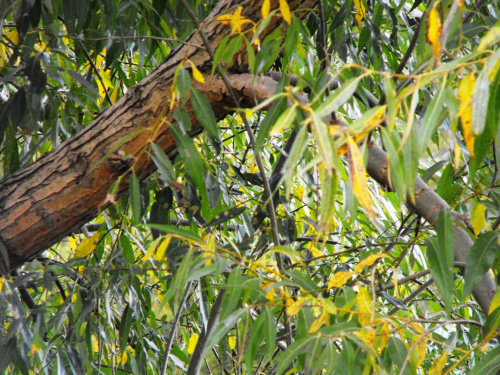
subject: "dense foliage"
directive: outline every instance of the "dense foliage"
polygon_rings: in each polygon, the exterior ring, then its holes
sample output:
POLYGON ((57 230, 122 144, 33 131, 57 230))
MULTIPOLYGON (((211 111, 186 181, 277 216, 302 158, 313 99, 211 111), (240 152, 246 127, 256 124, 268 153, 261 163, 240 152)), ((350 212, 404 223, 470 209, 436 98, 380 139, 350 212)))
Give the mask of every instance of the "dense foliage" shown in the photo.
MULTIPOLYGON (((494 373, 500 368, 500 351, 494 339, 500 320, 500 295, 494 297, 489 311, 482 311, 470 294, 487 270, 499 277, 500 191, 498 187, 500 103, 500 9, 495 1, 410 1, 328 0, 301 18, 289 11, 286 1, 264 2, 254 21, 241 16, 241 7, 215 21, 233 32, 216 47, 213 67, 197 67, 187 59, 178 70, 167 104, 175 108, 177 123, 170 126, 179 152, 169 157, 153 143, 150 154, 159 170, 141 182, 133 173, 128 195, 108 194, 113 204, 90 223, 11 275, 3 275, 0 290, 0 373, 182 374, 200 364, 202 373, 249 374, 409 374, 494 373), (242 48, 248 55, 248 71, 257 76, 272 71, 279 81, 277 93, 261 106, 239 111, 217 122, 208 99, 194 89, 193 82, 203 82, 208 75, 241 71, 231 57, 242 48), (417 174, 455 211, 470 219, 466 228, 474 242, 466 264, 453 264, 453 215, 446 209, 440 213, 438 229, 404 205, 420 194, 413 189, 417 174), (392 189, 367 178, 363 160, 371 141, 383 146, 389 156, 392 189), (207 132, 193 139, 185 106, 192 106, 207 132), (260 39, 270 17, 282 17, 281 27, 260 39), (263 188, 268 184, 275 193, 270 206, 263 188), (247 120, 255 133, 255 140, 245 126, 247 120), (274 206, 275 217, 265 211, 274 206)), ((193 1, 147 0, 116 1, 0 0, 0 112, 1 176, 8 176, 33 163, 82 130, 162 62, 196 30, 189 9, 202 22, 217 3, 193 1)))

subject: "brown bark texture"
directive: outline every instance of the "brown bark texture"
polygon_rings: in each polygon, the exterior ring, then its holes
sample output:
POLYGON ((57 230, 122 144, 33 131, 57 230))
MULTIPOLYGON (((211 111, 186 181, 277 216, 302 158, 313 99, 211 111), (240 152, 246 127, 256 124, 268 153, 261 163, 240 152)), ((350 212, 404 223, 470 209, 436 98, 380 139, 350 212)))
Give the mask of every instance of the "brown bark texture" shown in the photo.
MULTIPOLYGON (((156 169, 149 155, 151 141, 155 142, 169 154, 174 153, 176 147, 168 125, 173 122, 173 113, 167 100, 170 96, 174 74, 180 63, 189 69, 188 59, 202 71, 209 71, 212 64, 199 33, 194 32, 184 45, 175 50, 156 70, 132 88, 118 101, 82 131, 64 143, 56 150, 32 165, 0 181, 0 263, 5 271, 14 269, 36 256, 94 218, 111 203, 108 194, 110 187, 120 179, 119 195, 126 190, 131 170, 142 180, 156 169)), ((261 18, 262 0, 221 0, 203 22, 201 26, 214 50, 222 39, 231 32, 231 28, 215 20, 220 14, 232 14, 238 6, 242 7, 242 16, 256 22, 261 18)), ((213 77, 206 80, 205 84, 194 83, 197 90, 207 96, 217 117, 221 119, 233 111, 234 106, 221 79, 213 77)), ((231 81, 243 107, 251 107, 259 97, 259 85, 251 85, 255 92, 245 91, 245 85, 252 83, 251 77, 233 75, 231 81)), ((301 19, 316 5, 316 0, 294 1, 289 2, 290 9, 301 19)), ((273 17, 261 36, 262 38, 281 25, 284 20, 280 17, 273 17)), ((187 109, 194 125, 190 135, 194 136, 203 131, 189 105, 187 109)), ((245 65, 245 54, 235 55, 235 62, 245 65)), ((278 7, 278 0, 272 2, 272 10, 278 7)))

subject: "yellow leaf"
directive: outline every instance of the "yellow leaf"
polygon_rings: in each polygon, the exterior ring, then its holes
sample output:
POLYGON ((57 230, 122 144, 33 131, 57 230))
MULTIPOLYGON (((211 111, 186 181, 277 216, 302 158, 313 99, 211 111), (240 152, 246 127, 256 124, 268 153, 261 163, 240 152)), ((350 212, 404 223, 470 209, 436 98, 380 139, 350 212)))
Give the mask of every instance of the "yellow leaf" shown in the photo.
POLYGON ((289 316, 291 316, 296 315, 305 304, 306 302, 306 300, 302 298, 299 298, 298 300, 286 306, 286 311, 289 316))
POLYGON ((205 83, 204 76, 194 64, 193 62, 189 61, 191 65, 193 77, 196 81, 203 83, 205 83))
POLYGON ((231 22, 231 33, 233 34, 237 33, 241 33, 242 20, 241 16, 242 8, 240 5, 234 13, 231 22))
POLYGON ((490 314, 496 309, 500 307, 500 287, 495 293, 491 302, 491 303, 488 314, 490 314))
POLYGON ((370 347, 372 346, 375 339, 375 329, 371 327, 363 327, 361 330, 356 333, 356 337, 357 336, 370 347))
POLYGON ((418 368, 422 364, 424 360, 426 355, 427 343, 427 338, 421 339, 420 337, 416 337, 416 340, 421 340, 415 345, 417 346, 413 349, 416 350, 416 357, 417 355, 415 367, 418 368))
POLYGON ((3 277, 0 277, 0 292, 2 290, 3 282, 4 281, 3 277))
POLYGON ((364 18, 365 18, 366 10, 362 1, 360 0, 354 0, 354 3, 356 11, 355 18, 357 22, 359 28, 361 29, 364 18))
POLYGON ((101 233, 95 233, 92 237, 86 238, 83 240, 76 250, 74 254, 73 258, 81 258, 86 256, 93 252, 97 246, 101 233))
POLYGON ((160 242, 162 239, 162 237, 155 239, 149 246, 142 260, 144 262, 148 261, 153 255, 156 251, 160 242))
POLYGON ((372 219, 372 220, 377 221, 372 207, 372 203, 368 188, 365 166, 364 165, 363 157, 355 141, 351 138, 349 138, 346 143, 349 162, 349 166, 350 172, 349 176, 354 195, 365 210, 372 219))
POLYGON ((92 348, 93 352, 98 352, 99 350, 99 344, 97 338, 93 333, 91 336, 91 340, 92 348))
POLYGON ((481 233, 481 232, 487 225, 487 221, 485 217, 486 208, 487 207, 480 203, 478 203, 473 207, 470 220, 474 233, 476 236, 481 233))
POLYGON ((463 10, 464 8, 464 4, 465 0, 456 0, 457 4, 460 8, 461 9, 463 10))
POLYGON ((440 375, 443 373, 443 369, 445 365, 447 362, 447 353, 446 348, 443 353, 437 358, 434 360, 429 370, 428 375, 440 375))
POLYGON ((459 86, 458 92, 458 96, 460 101, 460 105, 458 114, 461 118, 462 129, 465 143, 471 155, 474 156, 474 136, 472 130, 472 116, 474 93, 475 81, 475 77, 473 72, 462 79, 459 86))
POLYGON ((382 325, 381 329, 382 333, 382 341, 379 347, 379 350, 382 351, 386 346, 388 341, 391 336, 391 330, 389 324, 386 322, 385 321, 382 325))
POLYGON ((262 15, 263 19, 266 19, 269 15, 270 11, 271 1, 269 0, 264 0, 263 4, 262 5, 262 15))
POLYGON ((373 306, 371 297, 366 287, 361 287, 360 285, 357 295, 357 304, 360 313, 358 317, 358 321, 363 325, 367 325, 371 319, 371 314, 373 306))
POLYGON ((427 39, 432 46, 434 51, 434 56, 440 61, 441 50, 441 46, 440 41, 441 37, 442 25, 439 13, 434 6, 431 10, 429 16, 429 22, 427 32, 427 39))
POLYGON ((71 236, 68 238, 70 249, 73 253, 76 249, 77 245, 77 241, 75 237, 73 236, 71 236))
POLYGON ((228 341, 229 349, 232 350, 235 348, 236 344, 236 337, 234 336, 229 336, 228 341))
POLYGON ((165 253, 169 245, 171 238, 171 236, 169 235, 162 241, 158 247, 154 256, 156 260, 160 261, 164 261, 165 259, 165 253))
POLYGON ((187 350, 188 354, 191 355, 194 351, 198 341, 199 335, 195 333, 189 339, 187 350))
POLYGON ((317 331, 322 326, 326 319, 327 315, 325 310, 323 310, 319 317, 315 319, 315 320, 312 324, 308 332, 310 334, 311 334, 317 331))
POLYGON ((224 25, 231 25, 231 21, 233 16, 229 14, 226 14, 219 16, 215 19, 224 25))
POLYGON ((288 4, 286 0, 279 0, 280 11, 281 11, 283 17, 288 24, 291 24, 291 15, 290 10, 288 4))
POLYGON ((355 268, 355 272, 360 272, 364 267, 374 265, 375 261, 381 258, 391 258, 386 254, 372 254, 365 259, 358 263, 356 267, 355 268))
POLYGON ((321 305, 324 307, 326 312, 332 315, 338 314, 337 313, 337 309, 335 305, 330 300, 326 299, 322 299, 321 301, 321 305))
POLYGON ((482 39, 477 49, 478 51, 482 51, 500 41, 500 21, 494 25, 482 39))
POLYGON ((16 29, 12 29, 11 31, 7 32, 4 34, 7 39, 15 45, 18 45, 19 41, 19 38, 18 33, 16 29))
POLYGON ((333 288, 339 288, 343 286, 351 277, 354 273, 349 271, 342 271, 335 273, 328 283, 328 289, 333 288))

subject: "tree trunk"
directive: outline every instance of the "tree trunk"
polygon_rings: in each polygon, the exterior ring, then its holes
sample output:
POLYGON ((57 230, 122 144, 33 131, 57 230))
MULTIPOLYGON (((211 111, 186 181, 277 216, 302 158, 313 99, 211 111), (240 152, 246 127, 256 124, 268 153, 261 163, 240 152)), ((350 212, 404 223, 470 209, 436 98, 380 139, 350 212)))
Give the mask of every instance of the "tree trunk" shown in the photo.
MULTIPOLYGON (((152 173, 156 167, 149 156, 150 143, 155 142, 169 154, 175 152, 175 144, 167 123, 173 122, 173 112, 168 102, 170 96, 174 74, 180 64, 190 67, 184 60, 188 59, 202 71, 211 69, 211 60, 198 33, 194 32, 186 43, 176 50, 152 73, 132 88, 118 101, 82 131, 68 140, 55 151, 28 167, 0 181, 0 261, 5 271, 14 269, 56 243, 95 217, 114 200, 107 195, 111 186, 119 180, 118 196, 128 187, 128 179, 133 169, 141 180, 152 173)), ((261 17, 262 0, 221 0, 201 25, 214 51, 223 38, 231 32, 231 28, 214 20, 221 14, 234 13, 237 6, 242 6, 242 16, 257 22, 261 17)), ((231 101, 221 80, 217 78, 207 78, 205 85, 195 82, 195 87, 208 97, 219 120, 232 112, 228 105, 231 101)), ((231 79, 242 101, 241 105, 251 106, 255 104, 243 87, 252 81, 233 75, 231 79)), ((317 0, 296 1, 289 2, 290 9, 300 18, 305 18, 308 13, 304 11, 315 7, 317 0)), ((273 17, 261 38, 281 25, 283 21, 281 17, 273 17)), ((187 109, 194 125, 190 135, 194 136, 202 131, 192 109, 187 109)), ((245 64, 245 54, 235 55, 235 61, 245 64)), ((272 9, 277 8, 278 0, 272 2, 272 9)))

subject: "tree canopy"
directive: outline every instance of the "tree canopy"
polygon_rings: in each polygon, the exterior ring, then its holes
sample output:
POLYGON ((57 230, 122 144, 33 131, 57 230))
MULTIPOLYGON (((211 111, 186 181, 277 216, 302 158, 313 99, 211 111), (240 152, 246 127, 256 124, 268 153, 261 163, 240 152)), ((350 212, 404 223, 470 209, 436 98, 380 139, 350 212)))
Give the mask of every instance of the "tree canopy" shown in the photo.
POLYGON ((372 1, 368 0, 221 0, 215 1, 173 0, 1 0, 0 5, 0 301, 0 373, 205 374, 496 374, 500 369, 500 348, 497 342, 500 322, 499 257, 500 191, 498 183, 500 106, 500 6, 493 0, 372 1))

